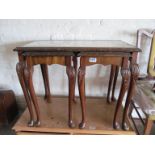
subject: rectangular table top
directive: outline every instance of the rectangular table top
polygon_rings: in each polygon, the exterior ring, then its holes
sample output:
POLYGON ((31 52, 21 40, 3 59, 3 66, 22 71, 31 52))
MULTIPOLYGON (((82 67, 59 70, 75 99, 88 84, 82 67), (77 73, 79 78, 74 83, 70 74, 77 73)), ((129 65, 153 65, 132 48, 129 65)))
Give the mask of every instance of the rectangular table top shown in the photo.
POLYGON ((27 55, 28 54, 32 55, 37 53, 42 55, 45 54, 45 53, 50 55, 50 53, 56 53, 62 55, 72 55, 73 53, 78 55, 83 54, 89 53, 94 52, 92 53, 109 52, 107 53, 114 52, 120 52, 127 53, 134 52, 138 52, 142 51, 138 48, 123 41, 117 40, 58 40, 54 41, 35 41, 30 43, 23 46, 20 46, 15 48, 14 51, 19 51, 23 52, 27 55), (42 51, 42 54, 41 53, 42 51))

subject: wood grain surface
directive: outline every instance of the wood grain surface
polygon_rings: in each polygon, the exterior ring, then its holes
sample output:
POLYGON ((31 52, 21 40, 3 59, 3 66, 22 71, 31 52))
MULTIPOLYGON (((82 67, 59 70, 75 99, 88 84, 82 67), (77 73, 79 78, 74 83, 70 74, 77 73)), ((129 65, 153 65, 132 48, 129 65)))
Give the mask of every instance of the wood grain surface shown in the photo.
MULTIPOLYGON (((108 104, 107 105, 106 98, 102 98, 94 97, 96 98, 88 97, 87 98, 87 111, 86 113, 87 117, 87 121, 85 129, 80 129, 79 130, 78 125, 81 119, 80 104, 79 98, 76 98, 77 102, 73 107, 73 117, 76 127, 73 129, 69 128, 67 123, 68 119, 68 98, 66 97, 53 97, 52 99, 52 103, 49 103, 51 104, 45 102, 42 97, 38 97, 38 99, 41 115, 41 122, 42 122, 40 127, 28 127, 27 124, 28 119, 29 121, 29 116, 27 108, 25 111, 17 122, 13 128, 17 134, 34 134, 86 134, 115 134, 113 135, 120 134, 135 134, 131 127, 129 131, 118 130, 114 130, 112 126, 113 118, 116 103, 108 104)), ((120 112, 119 118, 120 116, 122 115, 120 112)))

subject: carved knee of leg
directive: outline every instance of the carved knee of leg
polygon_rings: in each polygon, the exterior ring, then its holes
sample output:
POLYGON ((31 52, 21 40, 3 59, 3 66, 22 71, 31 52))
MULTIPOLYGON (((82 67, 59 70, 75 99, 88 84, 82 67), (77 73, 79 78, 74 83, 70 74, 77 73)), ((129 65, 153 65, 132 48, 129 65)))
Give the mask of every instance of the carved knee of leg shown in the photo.
POLYGON ((67 71, 67 74, 70 79, 74 79, 75 77, 75 71, 73 67, 69 67, 71 68, 67 68, 66 73, 67 71))
POLYGON ((23 63, 19 62, 16 64, 16 70, 18 74, 18 75, 22 75, 24 66, 23 67, 23 63))
POLYGON ((30 72, 28 68, 26 67, 24 70, 24 76, 27 84, 28 86, 29 82, 30 72))
POLYGON ((123 79, 124 87, 127 89, 129 81, 130 74, 130 70, 128 69, 122 69, 121 72, 123 79))
POLYGON ((139 65, 137 64, 133 64, 131 68, 131 73, 134 79, 136 80, 138 77, 140 72, 139 65))
POLYGON ((85 68, 81 67, 80 67, 78 71, 78 79, 81 80, 81 79, 85 74, 85 68))

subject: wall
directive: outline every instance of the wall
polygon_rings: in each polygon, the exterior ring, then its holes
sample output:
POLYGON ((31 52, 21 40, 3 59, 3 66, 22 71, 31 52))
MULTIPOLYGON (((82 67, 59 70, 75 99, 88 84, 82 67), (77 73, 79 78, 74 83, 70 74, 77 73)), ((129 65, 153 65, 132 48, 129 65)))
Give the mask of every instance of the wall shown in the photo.
MULTIPOLYGON (((12 51, 16 46, 20 46, 33 40, 56 40, 54 39, 63 40, 63 39, 70 40, 90 39, 107 40, 123 40, 134 45, 135 45, 136 41, 136 30, 140 28, 155 29, 155 20, 0 20, 0 64, 1 68, 0 83, 0 89, 12 89, 16 95, 21 95, 23 94, 17 78, 15 67, 18 60, 16 53, 12 51)), ((86 91, 87 95, 93 95, 102 96, 106 94, 107 90, 109 75, 109 67, 103 67, 99 65, 95 65, 95 66, 87 68, 86 81, 86 91)), ((52 94, 58 94, 63 95, 68 93, 68 89, 66 72, 64 67, 58 65, 54 65, 49 67, 50 82, 51 86, 51 90, 52 94)), ((44 92, 43 85, 40 68, 36 65, 34 76, 34 83, 37 94, 41 94, 44 92)), ((78 95, 78 91, 76 88, 76 95, 78 95)))

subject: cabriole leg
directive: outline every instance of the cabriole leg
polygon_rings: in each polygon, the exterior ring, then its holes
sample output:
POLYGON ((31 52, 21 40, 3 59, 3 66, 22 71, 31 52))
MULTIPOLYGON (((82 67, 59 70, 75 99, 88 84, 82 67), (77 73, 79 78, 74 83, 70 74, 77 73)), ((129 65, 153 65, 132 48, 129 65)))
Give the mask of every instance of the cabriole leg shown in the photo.
POLYGON ((74 97, 75 83, 74 85, 75 81, 75 72, 74 67, 70 66, 68 66, 67 65, 66 70, 68 76, 69 84, 69 104, 68 108, 69 112, 69 119, 68 123, 69 127, 74 128, 75 126, 74 121, 73 123, 73 119, 72 116, 73 118, 72 113, 73 113, 72 110, 72 105, 74 97))
POLYGON ((37 120, 35 122, 35 126, 40 126, 40 112, 37 100, 35 93, 35 92, 32 79, 32 67, 28 66, 26 66, 24 70, 24 73, 26 81, 28 86, 29 92, 31 96, 32 101, 34 105, 35 110, 37 118, 37 120))
POLYGON ((30 116, 30 119, 28 123, 28 127, 29 125, 30 127, 34 126, 34 118, 33 109, 31 103, 31 99, 29 95, 28 91, 26 87, 24 76, 24 65, 25 67, 24 62, 19 62, 18 64, 17 62, 16 69, 19 80, 20 83, 23 91, 24 95, 26 101, 30 116))
POLYGON ((110 96, 111 88, 113 81, 115 73, 116 67, 115 65, 111 65, 111 69, 109 82, 108 89, 107 99, 107 103, 108 103, 112 102, 110 100, 110 96))
POLYGON ((119 66, 116 66, 114 79, 112 91, 112 96, 111 100, 114 101, 116 101, 115 96, 115 89, 117 81, 118 74, 119 70, 119 66))
POLYGON ((77 71, 77 56, 73 56, 73 60, 72 58, 73 62, 73 66, 75 71, 75 75, 74 88, 74 98, 73 99, 74 103, 76 103, 75 94, 75 87, 76 83, 77 71))
POLYGON ((43 79, 45 90, 45 98, 44 96, 45 100, 47 100, 48 103, 52 102, 52 99, 50 91, 49 77, 48 72, 48 65, 44 64, 39 65, 41 66, 41 68, 43 79))
POLYGON ((113 124, 113 128, 115 129, 119 129, 120 127, 119 123, 118 122, 118 118, 119 112, 121 108, 123 99, 126 91, 127 91, 128 85, 129 83, 130 71, 128 67, 128 58, 124 58, 123 61, 121 72, 122 78, 121 90, 120 91, 118 100, 116 105, 114 117, 113 124))
POLYGON ((79 70, 78 71, 78 82, 79 92, 81 104, 82 116, 82 120, 80 124, 79 123, 79 128, 81 128, 81 129, 85 127, 86 121, 86 115, 85 117, 86 113, 86 106, 85 91, 85 67, 80 66, 79 70))

